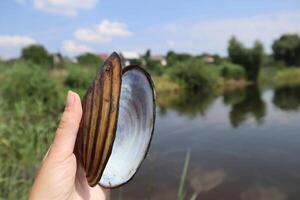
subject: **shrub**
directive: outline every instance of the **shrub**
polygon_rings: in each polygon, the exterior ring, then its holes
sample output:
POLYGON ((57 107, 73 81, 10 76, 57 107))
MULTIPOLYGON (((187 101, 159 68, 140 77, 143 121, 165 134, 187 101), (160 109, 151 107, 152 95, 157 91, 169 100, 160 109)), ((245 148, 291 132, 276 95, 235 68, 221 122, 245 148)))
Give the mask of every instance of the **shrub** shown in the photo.
POLYGON ((73 66, 69 68, 69 73, 65 79, 64 84, 71 89, 76 91, 81 95, 83 95, 86 90, 89 86, 91 82, 94 78, 96 74, 96 68, 94 69, 88 68, 84 68, 80 66, 73 66))
POLYGON ((58 85, 56 83, 48 74, 46 70, 43 70, 39 67, 33 65, 29 66, 24 63, 24 66, 15 66, 10 69, 5 71, 4 77, 2 81, 1 88, 1 94, 4 99, 9 105, 13 105, 18 102, 22 101, 31 102, 31 106, 38 102, 40 102, 47 105, 47 108, 51 110, 53 109, 57 109, 61 102, 58 85))
POLYGON ((156 61, 149 60, 146 64, 146 66, 145 67, 150 74, 153 75, 159 76, 163 74, 166 68, 166 66, 162 66, 160 62, 156 61))
POLYGON ((82 65, 89 66, 96 66, 94 65, 98 66, 101 65, 102 61, 103 62, 101 58, 98 56, 94 54, 90 53, 85 53, 83 54, 78 56, 77 59, 78 63, 82 65))
POLYGON ((45 65, 50 65, 51 61, 51 57, 48 53, 46 49, 41 45, 32 45, 27 47, 26 47, 22 49, 22 53, 21 58, 25 60, 30 61, 36 64, 45 65))
POLYGON ((207 92, 213 89, 213 87, 217 81, 218 76, 217 74, 217 70, 211 68, 206 66, 201 62, 195 59, 191 59, 183 62, 179 62, 170 68, 169 73, 171 77, 176 79, 180 81, 189 89, 194 90, 198 90, 203 92, 207 92))
POLYGON ((244 78, 245 78, 245 69, 238 65, 230 63, 224 63, 221 67, 220 75, 224 78, 229 79, 234 79, 238 80, 244 78))

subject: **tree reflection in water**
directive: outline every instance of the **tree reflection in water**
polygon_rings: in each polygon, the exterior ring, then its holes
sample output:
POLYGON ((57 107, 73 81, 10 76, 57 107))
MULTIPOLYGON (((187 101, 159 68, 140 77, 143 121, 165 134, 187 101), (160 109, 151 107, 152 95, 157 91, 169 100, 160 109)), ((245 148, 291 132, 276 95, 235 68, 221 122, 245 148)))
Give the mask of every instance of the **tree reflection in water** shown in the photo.
POLYGON ((224 103, 232 105, 231 110, 229 115, 231 124, 234 127, 238 127, 250 117, 254 117, 254 118, 258 124, 262 123, 263 119, 266 114, 266 105, 262 98, 261 99, 261 94, 259 89, 257 85, 253 84, 254 85, 248 85, 244 90, 238 91, 224 95, 224 103))
POLYGON ((289 111, 297 111, 300 107, 300 85, 296 86, 285 86, 277 88, 275 88, 274 93, 273 100, 272 100, 274 105, 282 110, 289 111))
POLYGON ((177 93, 173 93, 166 95, 158 95, 157 99, 157 103, 160 109, 160 114, 163 114, 169 109, 177 111, 179 114, 183 114, 192 117, 194 117, 199 114, 203 116, 205 115, 207 109, 211 106, 213 102, 216 98, 216 96, 211 93, 205 93, 197 91, 198 92, 190 92, 186 91, 184 92, 177 93))
MULTIPOLYGON (((266 104, 262 98, 260 89, 257 85, 253 84, 246 87, 246 88, 229 92, 223 95, 223 102, 227 105, 231 105, 231 110, 229 113, 230 122, 233 127, 238 127, 248 119, 253 117, 259 125, 262 123, 267 111, 266 108, 266 104)), ((196 117, 198 115, 205 116, 207 110, 218 97, 211 93, 193 92, 185 92, 158 95, 157 102, 161 116, 169 109, 174 110, 180 114, 192 117, 196 117)), ((272 101, 275 106, 285 111, 296 111, 300 109, 300 85, 296 86, 285 86, 274 89, 274 95, 272 101)))

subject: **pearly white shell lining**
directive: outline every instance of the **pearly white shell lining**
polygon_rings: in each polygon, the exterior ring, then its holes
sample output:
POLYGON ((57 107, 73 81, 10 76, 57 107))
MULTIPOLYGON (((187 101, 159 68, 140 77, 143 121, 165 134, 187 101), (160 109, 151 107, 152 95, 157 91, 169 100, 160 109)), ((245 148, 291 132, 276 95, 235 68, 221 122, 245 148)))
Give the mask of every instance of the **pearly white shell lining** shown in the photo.
POLYGON ((149 81, 143 71, 138 69, 132 68, 124 73, 122 77, 121 93, 120 97, 119 106, 118 124, 117 126, 116 137, 113 144, 112 152, 99 182, 100 185, 107 187, 114 187, 125 183, 132 178, 146 154, 150 142, 154 124, 154 98, 153 89, 149 81))

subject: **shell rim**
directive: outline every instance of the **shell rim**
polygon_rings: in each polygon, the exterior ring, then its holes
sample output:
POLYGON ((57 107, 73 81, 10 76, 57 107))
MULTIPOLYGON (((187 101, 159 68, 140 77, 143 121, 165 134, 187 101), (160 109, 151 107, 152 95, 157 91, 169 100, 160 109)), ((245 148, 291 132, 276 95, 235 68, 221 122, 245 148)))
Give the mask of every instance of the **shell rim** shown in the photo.
MULTIPOLYGON (((135 172, 128 180, 123 183, 114 186, 110 186, 102 185, 100 182, 102 175, 101 176, 99 182, 98 180, 98 185, 99 185, 104 188, 109 189, 113 189, 118 188, 126 184, 132 180, 133 179, 140 168, 143 162, 147 156, 152 142, 155 124, 156 116, 156 95, 154 83, 149 73, 144 69, 138 65, 129 65, 122 69, 122 73, 121 80, 125 73, 131 70, 136 70, 134 69, 141 71, 145 76, 151 87, 151 89, 153 97, 152 101, 153 103, 153 126, 150 134, 150 138, 146 149, 144 153, 144 156, 138 164, 135 172)), ((105 164, 105 167, 111 154, 112 149, 111 147, 110 153, 105 164)), ((112 143, 113 145, 116 135, 116 134, 115 135, 112 143)), ((117 120, 117 122, 116 125, 118 122, 117 120)))

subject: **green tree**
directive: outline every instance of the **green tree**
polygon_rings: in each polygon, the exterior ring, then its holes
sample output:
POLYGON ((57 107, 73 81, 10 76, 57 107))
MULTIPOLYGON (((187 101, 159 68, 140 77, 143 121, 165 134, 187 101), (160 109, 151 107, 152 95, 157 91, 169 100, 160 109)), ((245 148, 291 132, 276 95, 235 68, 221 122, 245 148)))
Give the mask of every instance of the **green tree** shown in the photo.
POLYGON ((238 64, 244 67, 246 72, 246 76, 248 80, 254 81, 258 81, 257 80, 259 74, 259 70, 263 60, 264 54, 263 44, 258 41, 255 42, 253 48, 247 48, 239 41, 234 37, 232 37, 229 42, 228 50, 228 54, 230 59, 233 63, 238 64))
POLYGON ((259 41, 258 40, 254 42, 254 45, 252 49, 250 49, 250 57, 248 62, 249 62, 247 67, 250 68, 247 75, 248 79, 253 80, 257 80, 259 74, 259 70, 263 62, 264 54, 264 49, 263 44, 259 41))
POLYGON ((171 66, 168 72, 170 76, 171 77, 181 82, 189 89, 195 91, 197 90, 204 93, 212 91, 214 86, 216 85, 218 76, 217 71, 209 67, 208 67, 200 61, 196 59, 188 59, 190 60, 179 62, 178 62, 173 66, 171 66))
POLYGON ((176 53, 173 51, 169 51, 167 54, 166 58, 167 60, 168 65, 171 66, 177 63, 177 62, 186 61, 192 58, 192 56, 188 54, 184 53, 179 53, 181 54, 176 53))
POLYGON ((78 56, 77 55, 77 59, 78 63, 82 65, 95 66, 95 65, 98 66, 103 62, 101 58, 98 56, 94 54, 90 53, 85 53, 83 54, 82 54, 78 56))
POLYGON ((22 59, 30 61, 36 64, 50 64, 51 60, 51 56, 50 56, 45 48, 41 45, 30 45, 30 46, 23 48, 22 51, 21 57, 22 59))
POLYGON ((176 53, 173 51, 169 51, 166 56, 167 62, 169 66, 171 66, 176 63, 176 53))
POLYGON ((150 60, 151 58, 151 51, 152 50, 148 49, 143 57, 146 62, 150 60))
POLYGON ((299 35, 295 34, 284 34, 286 35, 282 35, 279 39, 275 40, 272 46, 274 59, 278 61, 282 61, 285 62, 286 65, 290 66, 295 65, 300 66, 300 39, 299 35))

